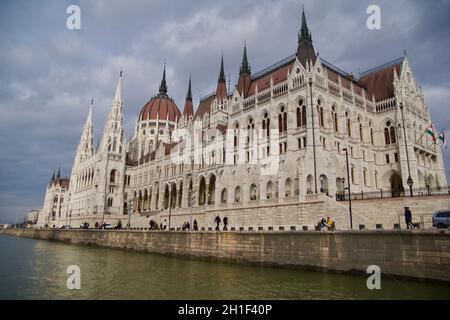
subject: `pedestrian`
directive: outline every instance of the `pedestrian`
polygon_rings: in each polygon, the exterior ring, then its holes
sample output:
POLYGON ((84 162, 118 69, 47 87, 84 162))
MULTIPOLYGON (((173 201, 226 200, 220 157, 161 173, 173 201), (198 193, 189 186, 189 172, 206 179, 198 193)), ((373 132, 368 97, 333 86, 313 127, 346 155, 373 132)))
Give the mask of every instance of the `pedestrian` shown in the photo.
POLYGON ((193 223, 193 229, 194 231, 198 231, 198 224, 196 218, 193 223))
POLYGON ((164 222, 162 227, 164 227, 161 229, 166 230, 167 228, 167 219, 164 219, 164 222))
POLYGON ((328 229, 328 230, 332 231, 335 230, 335 222, 329 217, 327 217, 327 222, 326 222, 328 229))
POLYGON ((224 231, 227 231, 228 219, 227 217, 224 217, 223 220, 224 227, 223 228, 224 231))
POLYGON ((412 214, 409 207, 405 207, 405 213, 404 211, 405 220, 407 228, 408 229, 413 229, 415 228, 412 222, 412 214))
POLYGON ((95 224, 95 229, 98 229, 99 227, 98 220, 95 224))
POLYGON ((190 223, 188 220, 186 223, 186 228, 189 232, 191 227, 190 224, 190 223))
POLYGON ((220 231, 220 227, 221 219, 219 215, 218 214, 214 220, 215 224, 216 222, 216 226, 215 230, 217 231, 220 231))

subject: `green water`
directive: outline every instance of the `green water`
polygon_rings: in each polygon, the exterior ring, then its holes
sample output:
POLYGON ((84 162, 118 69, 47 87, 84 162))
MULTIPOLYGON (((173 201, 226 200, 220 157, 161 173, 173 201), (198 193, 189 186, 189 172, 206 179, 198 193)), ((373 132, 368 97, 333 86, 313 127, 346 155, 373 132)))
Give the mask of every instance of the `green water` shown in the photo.
POLYGON ((401 280, 382 276, 381 283, 382 290, 368 290, 366 286, 366 277, 253 266, 206 262, 148 254, 101 248, 67 245, 59 243, 0 235, 0 299, 450 299, 450 286, 401 280), (78 265, 81 270, 81 290, 68 290, 66 284, 68 275, 66 272, 69 265, 78 265))

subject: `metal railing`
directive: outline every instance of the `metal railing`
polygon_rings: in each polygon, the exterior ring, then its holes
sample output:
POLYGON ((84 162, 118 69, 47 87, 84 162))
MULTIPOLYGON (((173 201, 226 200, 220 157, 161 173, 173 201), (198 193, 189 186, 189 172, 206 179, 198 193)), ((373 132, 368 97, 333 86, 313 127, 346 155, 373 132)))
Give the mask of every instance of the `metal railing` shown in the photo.
MULTIPOLYGON (((395 198, 410 197, 409 190, 393 191, 389 189, 379 189, 379 191, 367 192, 362 191, 353 193, 350 194, 351 200, 363 200, 374 199, 391 198, 395 198)), ((413 190, 413 196, 416 197, 434 196, 445 195, 450 195, 450 188, 417 188, 413 190)), ((348 201, 349 196, 348 193, 338 192, 336 195, 336 201, 348 201)))

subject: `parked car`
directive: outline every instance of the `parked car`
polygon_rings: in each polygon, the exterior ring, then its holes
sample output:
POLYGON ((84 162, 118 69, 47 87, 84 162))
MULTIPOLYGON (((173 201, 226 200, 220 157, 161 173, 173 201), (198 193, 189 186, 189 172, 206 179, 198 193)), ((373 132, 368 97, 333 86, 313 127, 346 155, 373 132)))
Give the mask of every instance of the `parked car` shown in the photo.
POLYGON ((450 210, 446 210, 448 211, 439 211, 434 213, 432 219, 432 221, 433 227, 440 228, 449 228, 450 226, 450 210))

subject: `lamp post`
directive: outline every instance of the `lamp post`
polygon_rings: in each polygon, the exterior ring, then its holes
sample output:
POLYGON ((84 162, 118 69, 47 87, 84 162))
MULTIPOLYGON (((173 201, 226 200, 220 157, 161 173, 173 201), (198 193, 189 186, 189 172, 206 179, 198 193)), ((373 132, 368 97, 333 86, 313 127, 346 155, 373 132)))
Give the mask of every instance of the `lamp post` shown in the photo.
MULTIPOLYGON (((342 149, 345 151, 346 155, 347 173, 348 186, 349 202, 349 207, 350 221, 350 225, 351 229, 353 229, 352 214, 351 195, 350 175, 349 164, 348 149, 346 148, 342 149)), ((345 190, 344 188, 344 192, 345 194, 345 190)), ((345 179, 344 180, 345 182, 345 179)))
POLYGON ((171 188, 172 190, 172 184, 169 189, 169 214, 168 229, 170 232, 171 228, 171 214, 172 202, 172 198, 171 196, 172 192, 171 188))
POLYGON ((403 132, 404 136, 405 148, 407 160, 408 175, 407 184, 410 190, 410 196, 413 197, 413 185, 414 183, 412 178, 411 177, 410 165, 409 158, 408 148, 405 123, 404 112, 403 110, 404 108, 402 101, 400 104, 400 108, 402 116, 403 132))

